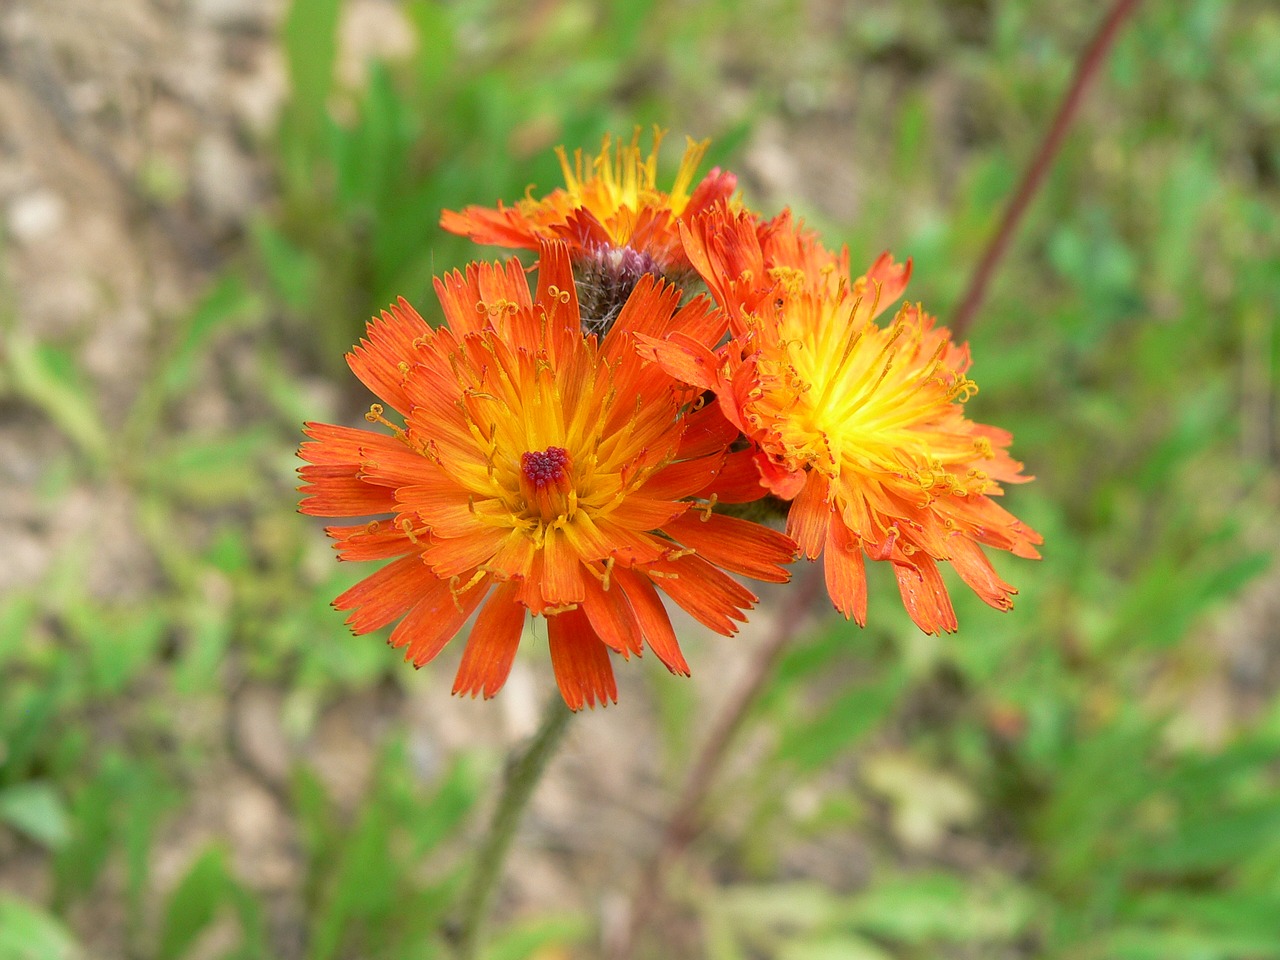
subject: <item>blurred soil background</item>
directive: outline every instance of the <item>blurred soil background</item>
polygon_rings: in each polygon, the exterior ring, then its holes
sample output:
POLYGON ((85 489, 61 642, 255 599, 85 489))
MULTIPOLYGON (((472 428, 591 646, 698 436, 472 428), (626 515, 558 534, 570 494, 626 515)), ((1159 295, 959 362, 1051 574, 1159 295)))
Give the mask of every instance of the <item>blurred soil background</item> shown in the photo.
MULTIPOLYGON (((357 424, 369 400, 341 361, 369 314, 402 293, 433 318, 432 275, 505 252, 473 249, 436 229, 439 211, 558 186, 555 145, 595 152, 603 133, 669 127, 660 186, 669 184, 685 135, 714 138, 710 161, 737 171, 747 202, 770 216, 788 204, 861 265, 885 249, 916 261, 910 294, 946 320, 1102 11, 1087 2, 650 2, 350 0, 9 0, 0 7, 0 500, 7 561, 0 565, 0 958, 447 957, 444 929, 509 748, 530 732, 554 683, 536 629, 501 696, 488 704, 448 696, 459 645, 417 673, 375 637, 351 638, 327 602, 363 573, 335 565, 319 524, 295 514, 295 451, 302 419, 357 424)), ((1036 483, 1010 491, 1007 506, 1046 534, 1044 562, 995 561, 1024 594, 1005 616, 954 589, 962 632, 938 640, 914 631, 884 571, 875 571, 866 631, 816 610, 752 716, 639 957, 940 958, 1280 959, 1280 618, 1276 304, 1280 302, 1280 10, 1268 2, 1147 4, 1125 31, 972 329, 976 419, 1009 427, 1036 483)), ((704 730, 776 618, 784 589, 766 589, 750 626, 731 640, 679 623, 695 677, 677 681, 649 659, 619 666, 620 704, 578 718, 523 827, 500 897, 495 959, 596 957, 625 925, 638 876, 704 730)))

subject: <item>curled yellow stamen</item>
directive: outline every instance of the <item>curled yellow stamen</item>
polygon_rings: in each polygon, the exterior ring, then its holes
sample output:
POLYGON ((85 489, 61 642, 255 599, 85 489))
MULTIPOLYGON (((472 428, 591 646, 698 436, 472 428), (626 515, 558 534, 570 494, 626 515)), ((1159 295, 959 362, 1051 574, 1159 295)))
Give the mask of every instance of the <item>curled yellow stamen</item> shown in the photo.
POLYGON ((715 506, 718 500, 718 494, 713 493, 705 504, 696 504, 693 508, 694 510, 702 513, 702 522, 708 522, 711 518, 715 506))
POLYGON ((451 577, 449 583, 449 590, 455 606, 460 613, 463 609, 459 597, 486 577, 485 571, 477 569, 469 580, 465 584, 461 583, 461 578, 458 574, 451 577))

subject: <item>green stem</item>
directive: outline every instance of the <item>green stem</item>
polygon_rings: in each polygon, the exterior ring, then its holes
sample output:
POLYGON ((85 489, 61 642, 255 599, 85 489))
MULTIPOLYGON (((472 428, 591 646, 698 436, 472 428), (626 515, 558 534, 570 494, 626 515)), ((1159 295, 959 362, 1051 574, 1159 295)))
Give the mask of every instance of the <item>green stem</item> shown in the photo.
POLYGON ((548 763, 562 739, 572 713, 557 694, 549 701, 536 734, 522 751, 513 753, 508 759, 502 792, 462 901, 457 953, 458 960, 478 960, 483 949, 489 913, 507 855, 523 813, 548 763))

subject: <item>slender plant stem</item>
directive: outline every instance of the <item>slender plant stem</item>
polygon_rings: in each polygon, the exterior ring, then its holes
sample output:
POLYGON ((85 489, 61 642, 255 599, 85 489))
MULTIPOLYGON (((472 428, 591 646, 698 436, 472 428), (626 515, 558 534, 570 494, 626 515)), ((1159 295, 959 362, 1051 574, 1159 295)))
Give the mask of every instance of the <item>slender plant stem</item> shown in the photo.
POLYGON ((507 855, 522 815, 542 775, 563 737, 572 713, 557 694, 547 703, 539 728, 528 745, 508 759, 502 792, 462 901, 457 947, 457 960, 478 960, 482 953, 491 906, 507 855))
POLYGON ((821 571, 814 566, 803 571, 779 614, 776 629, 753 653, 747 672, 714 719, 709 733, 665 822, 657 852, 643 870, 633 899, 629 926, 611 954, 617 960, 627 960, 632 956, 637 940, 664 895, 667 873, 699 832, 701 808, 747 716, 766 686, 783 651, 807 621, 806 615, 821 591, 824 581, 821 571))
POLYGON ((985 298, 987 286, 1004 255, 1021 220, 1051 167, 1082 102, 1085 92, 1105 61, 1123 24, 1138 6, 1140 0, 1115 0, 1094 36, 1077 61, 1073 79, 1034 158, 1026 170, 980 260, 972 274, 966 291, 951 321, 952 331, 958 340, 966 333, 985 298))

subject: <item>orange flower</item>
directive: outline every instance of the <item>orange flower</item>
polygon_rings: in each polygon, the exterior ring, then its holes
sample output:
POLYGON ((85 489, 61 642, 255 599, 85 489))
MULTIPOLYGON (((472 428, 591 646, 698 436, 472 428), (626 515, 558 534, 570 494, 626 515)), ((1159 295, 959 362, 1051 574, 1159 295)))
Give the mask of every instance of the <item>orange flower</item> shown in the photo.
POLYGON ((579 310, 566 247, 556 242, 542 248, 537 294, 532 299, 518 260, 497 267, 478 263, 435 282, 448 326, 433 331, 404 300, 370 324, 366 338, 347 357, 355 374, 404 420, 393 424, 376 403, 367 416, 391 434, 309 422, 302 450, 302 512, 320 516, 393 518, 328 528, 341 559, 391 561, 335 600, 358 635, 400 619, 389 640, 417 665, 430 661, 478 610, 453 688, 455 693, 492 697, 505 682, 529 612, 546 618, 551 659, 561 693, 571 709, 617 699, 608 648, 627 658, 647 644, 674 674, 690 672, 658 593, 659 589, 708 627, 729 635, 757 599, 719 568, 779 583, 795 546, 779 532, 713 513, 695 498, 712 495, 733 434, 718 428, 715 408, 694 411, 696 393, 637 356, 633 330, 660 338, 678 327, 695 342, 713 345, 722 334, 722 320, 703 298, 679 309, 680 291, 650 277, 640 282, 604 341, 579 334, 579 310))
POLYGON ((751 441, 752 474, 733 460, 723 473, 722 485, 732 473, 739 488, 750 481, 791 502, 787 530, 810 560, 823 556, 828 593, 839 612, 865 625, 867 599, 863 556, 892 562, 907 612, 924 632, 954 631, 958 624, 937 564, 947 560, 986 603, 1007 610, 1016 591, 996 574, 980 547, 985 545, 1035 559, 1041 538, 991 499, 1003 492, 1000 484, 1029 481, 1006 451, 1011 434, 964 418, 963 405, 978 389, 967 376, 969 353, 917 305, 904 304, 885 328, 873 321, 904 289, 911 269, 883 255, 862 278, 848 278, 846 253, 837 258, 792 224, 788 214, 762 225, 749 215, 718 211, 683 230, 690 258, 728 313, 733 340, 717 353, 677 332, 664 339, 642 338, 644 353, 690 384, 716 393, 724 415, 751 441))
POLYGON ((667 273, 689 267, 679 236, 679 223, 728 201, 737 184, 734 175, 714 169, 694 188, 693 177, 710 141, 689 141, 670 192, 657 189, 657 161, 662 132, 655 129, 653 148, 647 156, 641 152, 638 129, 629 144, 605 136, 600 153, 587 164, 581 150, 575 151, 572 166, 563 147, 557 149, 566 185, 538 201, 529 195, 510 208, 499 202, 496 209, 471 206, 460 212, 444 211, 441 221, 442 228, 480 243, 537 250, 543 240, 560 239, 568 242, 574 262, 605 258, 619 260, 629 254, 631 271, 667 273))

